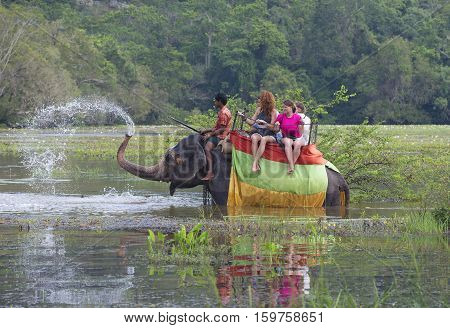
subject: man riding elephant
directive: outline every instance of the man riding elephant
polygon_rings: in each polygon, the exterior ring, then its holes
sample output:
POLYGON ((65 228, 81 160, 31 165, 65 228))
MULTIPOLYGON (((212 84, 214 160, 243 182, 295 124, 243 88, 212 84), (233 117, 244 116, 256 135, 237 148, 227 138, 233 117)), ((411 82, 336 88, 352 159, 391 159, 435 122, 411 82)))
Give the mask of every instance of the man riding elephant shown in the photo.
POLYGON ((208 166, 207 172, 206 176, 202 180, 206 181, 210 180, 214 177, 213 168, 213 158, 211 153, 214 148, 218 145, 220 141, 226 138, 230 131, 231 125, 231 113, 226 106, 227 102, 227 97, 224 93, 219 93, 215 96, 214 103, 215 107, 219 109, 215 126, 211 129, 207 129, 202 131, 201 133, 206 141, 205 148, 205 152, 207 160, 208 166))

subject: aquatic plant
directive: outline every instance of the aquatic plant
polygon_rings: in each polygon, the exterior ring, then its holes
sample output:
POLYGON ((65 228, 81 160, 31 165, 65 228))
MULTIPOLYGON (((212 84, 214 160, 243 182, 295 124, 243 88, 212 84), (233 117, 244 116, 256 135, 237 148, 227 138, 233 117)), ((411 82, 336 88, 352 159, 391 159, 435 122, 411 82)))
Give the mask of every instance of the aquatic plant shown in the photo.
POLYGON ((307 244, 316 247, 321 246, 325 247, 325 246, 329 249, 331 249, 334 244, 339 241, 340 241, 340 238, 335 236, 331 234, 324 233, 320 233, 316 235, 294 235, 291 239, 293 243, 298 244, 307 244))
POLYGON ((263 244, 263 249, 267 254, 272 256, 276 254, 282 249, 282 245, 279 244, 272 241, 271 242, 267 242, 263 244))
POLYGON ((198 223, 200 224, 195 225, 193 229, 188 233, 186 232, 186 228, 183 224, 181 228, 178 232, 177 231, 174 235, 172 246, 172 254, 194 255, 202 251, 202 249, 210 244, 210 240, 209 235, 207 231, 201 231, 202 227, 202 223, 198 223))
POLYGON ((221 251, 221 247, 212 247, 211 239, 207 231, 202 231, 203 226, 200 222, 192 228, 188 233, 186 228, 183 224, 180 229, 171 236, 158 232, 156 234, 148 228, 147 245, 148 254, 150 262, 179 263, 207 263, 211 262, 213 258, 212 255, 218 255, 221 251))
POLYGON ((148 229, 147 244, 149 253, 152 253, 156 251, 160 251, 164 248, 164 244, 166 237, 166 235, 158 231, 156 235, 155 234, 152 230, 148 229))
POLYGON ((359 301, 357 296, 351 293, 352 292, 345 283, 343 288, 339 290, 336 296, 329 290, 329 284, 323 274, 323 269, 321 266, 319 278, 315 280, 311 289, 311 294, 303 299, 303 303, 305 307, 324 308, 348 308, 363 307, 376 308, 389 305, 388 302, 396 286, 395 280, 388 289, 384 290, 380 295, 374 278, 373 282, 373 292, 372 301, 368 303, 363 303, 359 301))
POLYGON ((365 279, 365 285, 373 284, 373 289, 368 288, 363 292, 355 287, 351 278, 355 272, 353 266, 345 260, 342 264, 336 256, 332 262, 326 265, 322 261, 316 276, 311 278, 312 282, 312 287, 308 296, 304 297, 304 305, 310 307, 391 307, 398 306, 417 307, 442 306, 446 306, 448 302, 445 298, 445 293, 437 298, 434 289, 446 289, 448 283, 447 278, 446 251, 448 247, 447 242, 440 237, 420 237, 405 235, 395 239, 383 237, 371 238, 364 237, 350 238, 336 244, 337 248, 335 254, 341 254, 340 258, 355 257, 355 254, 359 254, 357 261, 359 262, 357 274, 360 279, 365 279), (437 277, 443 278, 430 280, 428 275, 429 257, 431 251, 434 255, 433 262, 439 255, 442 266, 434 268, 439 270, 439 274, 433 273, 437 277), (403 270, 398 270, 400 261, 403 270), (333 276, 330 276, 329 272, 333 272, 333 276), (330 271, 329 265, 334 269, 330 271), (337 270, 338 274, 333 271, 337 270))

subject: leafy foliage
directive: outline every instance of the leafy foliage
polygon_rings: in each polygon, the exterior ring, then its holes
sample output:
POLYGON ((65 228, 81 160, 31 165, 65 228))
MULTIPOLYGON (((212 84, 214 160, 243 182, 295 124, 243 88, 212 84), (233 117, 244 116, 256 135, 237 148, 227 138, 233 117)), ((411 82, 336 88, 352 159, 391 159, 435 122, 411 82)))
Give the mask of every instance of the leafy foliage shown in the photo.
POLYGON ((433 215, 434 220, 446 230, 448 231, 449 229, 450 215, 450 208, 441 207, 434 210, 430 213, 433 215))
POLYGON ((366 195, 374 198, 378 197, 385 196, 384 190, 388 190, 391 185, 395 183, 387 172, 388 168, 395 164, 386 146, 389 141, 388 137, 381 135, 377 126, 370 126, 365 124, 344 129, 340 127, 329 129, 321 133, 318 147, 336 167, 338 167, 348 183, 352 192, 352 198, 364 197, 366 195))
POLYGON ((327 159, 331 161, 343 174, 350 185, 352 201, 381 199, 400 200, 407 200, 419 202, 421 207, 428 209, 434 207, 446 207, 449 199, 448 182, 448 161, 449 151, 445 148, 447 127, 418 127, 406 126, 400 127, 372 125, 365 124, 354 126, 319 126, 318 147, 327 159))
POLYGON ((180 230, 174 233, 172 238, 168 238, 169 236, 159 232, 155 234, 152 230, 148 229, 147 244, 149 257, 156 262, 164 261, 169 262, 178 262, 176 261, 191 262, 202 261, 209 262, 209 258, 207 255, 212 252, 211 247, 211 240, 207 231, 202 231, 202 224, 200 223, 192 228, 188 233, 184 225, 181 226, 180 230))
POLYGON ((450 115, 448 108, 448 50, 447 39, 449 4, 443 0, 409 1, 334 0, 252 1, 204 0, 174 1, 83 1, 5 0, 0 3, 0 31, 4 37, 0 49, 8 49, 6 56, 0 55, 0 123, 13 124, 20 121, 37 107, 66 100, 75 96, 96 94, 110 97, 126 108, 138 123, 164 122, 168 114, 181 117, 195 109, 205 112, 210 108, 212 95, 219 91, 234 95, 245 103, 252 103, 262 87, 282 97, 288 94, 287 90, 302 90, 310 108, 322 122, 359 124, 367 118, 370 123, 408 124, 415 123, 449 123, 450 115), (347 96, 332 95, 342 85, 348 86, 347 96), (354 93, 358 95, 351 101, 335 102, 329 98, 344 98, 354 93))
POLYGON ((175 233, 172 246, 172 254, 180 253, 184 255, 194 255, 203 247, 207 246, 210 242, 208 232, 206 231, 201 232, 202 224, 200 223, 196 225, 191 231, 187 233, 184 224, 179 231, 175 233))

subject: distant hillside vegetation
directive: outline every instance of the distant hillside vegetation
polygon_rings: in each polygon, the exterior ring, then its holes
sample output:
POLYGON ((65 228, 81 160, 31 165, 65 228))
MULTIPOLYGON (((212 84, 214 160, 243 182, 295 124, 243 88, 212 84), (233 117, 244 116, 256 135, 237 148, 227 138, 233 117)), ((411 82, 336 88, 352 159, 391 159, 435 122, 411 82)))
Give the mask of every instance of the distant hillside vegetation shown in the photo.
POLYGON ((264 88, 281 95, 287 89, 301 88, 305 97, 324 102, 333 97, 333 92, 343 85, 358 95, 349 102, 335 107, 321 121, 331 123, 360 123, 366 118, 372 123, 403 124, 450 123, 448 103, 450 74, 448 40, 450 5, 446 0, 250 0, 123 1, 61 0, 57 1, 32 0, 2 1, 0 7, 0 123, 16 124, 37 107, 85 95, 102 95, 114 100, 127 109, 138 123, 159 123, 164 113, 181 116, 195 109, 204 111, 210 108, 213 95, 219 90, 252 103, 260 89, 264 88))

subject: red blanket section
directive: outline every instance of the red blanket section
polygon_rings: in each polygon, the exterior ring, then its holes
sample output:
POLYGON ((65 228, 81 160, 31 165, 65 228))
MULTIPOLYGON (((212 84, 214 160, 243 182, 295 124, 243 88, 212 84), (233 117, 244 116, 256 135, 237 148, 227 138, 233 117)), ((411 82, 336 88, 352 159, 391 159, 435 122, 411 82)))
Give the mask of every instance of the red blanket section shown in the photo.
MULTIPOLYGON (((304 165, 324 165, 327 161, 323 157, 322 153, 316 148, 315 144, 311 144, 306 146, 302 147, 300 156, 295 164, 304 165)), ((272 142, 266 145, 265 151, 262 157, 268 160, 285 163, 288 163, 284 150, 278 143, 272 142)), ((240 135, 237 131, 232 131, 230 134, 230 139, 232 143, 237 150, 242 151, 248 154, 252 155, 251 144, 252 142, 250 138, 245 136, 240 135)))

